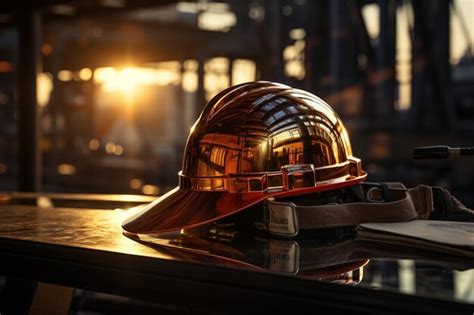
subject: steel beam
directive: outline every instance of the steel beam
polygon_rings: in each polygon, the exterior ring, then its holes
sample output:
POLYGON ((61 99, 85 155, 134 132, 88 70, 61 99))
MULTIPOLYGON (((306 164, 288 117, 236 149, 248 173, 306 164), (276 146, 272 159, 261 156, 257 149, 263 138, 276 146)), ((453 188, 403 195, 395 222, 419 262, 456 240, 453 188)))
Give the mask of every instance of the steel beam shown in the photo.
POLYGON ((41 191, 41 162, 39 146, 38 147, 40 133, 38 121, 37 88, 37 74, 41 66, 41 54, 40 56, 41 19, 39 11, 31 9, 17 13, 17 20, 19 39, 17 66, 17 99, 18 121, 17 127, 18 133, 18 161, 19 175, 18 188, 21 191, 41 191))

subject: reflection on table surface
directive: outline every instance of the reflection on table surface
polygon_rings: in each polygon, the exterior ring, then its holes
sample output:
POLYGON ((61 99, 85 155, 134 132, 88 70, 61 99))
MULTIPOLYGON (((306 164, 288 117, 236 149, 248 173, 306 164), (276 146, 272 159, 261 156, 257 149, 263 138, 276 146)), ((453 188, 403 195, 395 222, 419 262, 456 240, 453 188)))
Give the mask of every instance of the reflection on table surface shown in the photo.
POLYGON ((170 233, 158 235, 126 235, 136 241, 160 252, 164 251, 177 258, 198 263, 209 263, 237 268, 242 268, 296 277, 308 280, 315 280, 363 287, 438 298, 459 300, 474 303, 474 262, 463 257, 441 256, 432 252, 400 247, 396 249, 382 247, 378 244, 358 240, 349 230, 343 231, 329 230, 295 239, 277 239, 244 231, 219 230, 215 224, 198 229, 184 230, 178 233, 170 233))
POLYGON ((238 268, 260 272, 267 272, 300 278, 304 281, 326 281, 330 282, 442 299, 474 303, 474 262, 458 257, 449 257, 402 248, 394 250, 359 241, 346 233, 327 233, 294 240, 270 238, 264 235, 256 235, 249 232, 217 230, 212 226, 203 229, 182 231, 181 233, 154 236, 134 235, 124 235, 120 224, 127 214, 126 210, 81 209, 77 208, 54 208, 54 201, 44 206, 5 203, 0 208, 0 239, 13 239, 106 251, 194 263, 210 264, 222 267, 238 268))

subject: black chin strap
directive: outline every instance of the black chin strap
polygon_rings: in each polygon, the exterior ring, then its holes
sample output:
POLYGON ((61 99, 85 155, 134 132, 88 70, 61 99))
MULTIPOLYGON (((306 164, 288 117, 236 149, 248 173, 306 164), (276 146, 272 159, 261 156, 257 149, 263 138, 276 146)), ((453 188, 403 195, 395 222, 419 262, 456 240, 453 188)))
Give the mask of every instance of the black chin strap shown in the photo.
POLYGON ((364 223, 404 222, 419 219, 442 220, 453 221, 474 222, 474 211, 465 207, 462 203, 443 188, 421 185, 408 190, 402 183, 386 183, 364 183, 339 190, 314 194, 301 197, 296 197, 289 200, 276 200, 272 198, 265 201, 263 208, 263 217, 254 225, 257 229, 267 231, 274 235, 289 237, 296 236, 300 231, 349 226, 354 226, 364 223))
MULTIPOLYGON (((365 195, 362 202, 334 203, 319 205, 299 205, 296 200, 288 201, 279 201, 272 199, 266 200, 264 204, 264 222, 256 225, 259 229, 267 230, 272 234, 291 237, 296 235, 302 230, 309 230, 358 225, 362 223, 402 222, 418 219, 427 219, 433 210, 433 199, 431 187, 422 185, 412 189, 407 189, 399 183, 385 183, 381 185, 359 185, 365 195)), ((361 192, 356 192, 359 196, 361 192)))

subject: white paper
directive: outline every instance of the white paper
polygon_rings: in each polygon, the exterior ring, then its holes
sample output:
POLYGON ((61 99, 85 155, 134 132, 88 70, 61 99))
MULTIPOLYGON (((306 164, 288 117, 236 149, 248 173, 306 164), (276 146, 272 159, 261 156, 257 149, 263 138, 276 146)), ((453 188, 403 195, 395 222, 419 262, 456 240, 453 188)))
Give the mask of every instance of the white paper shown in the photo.
POLYGON ((448 245, 459 246, 471 248, 474 248, 474 223, 445 221, 421 220, 416 220, 414 221, 395 223, 370 223, 362 224, 358 227, 367 230, 388 233, 426 240, 431 242, 435 242, 448 245))

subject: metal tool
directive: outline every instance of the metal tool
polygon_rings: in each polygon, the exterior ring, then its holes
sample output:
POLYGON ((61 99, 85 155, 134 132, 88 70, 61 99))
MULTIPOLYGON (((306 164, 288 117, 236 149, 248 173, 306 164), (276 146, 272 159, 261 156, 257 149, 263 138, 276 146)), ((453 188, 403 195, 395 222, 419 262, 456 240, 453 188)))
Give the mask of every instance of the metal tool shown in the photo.
POLYGON ((446 159, 455 157, 464 156, 474 155, 474 147, 453 147, 441 145, 437 146, 417 147, 413 148, 413 159, 446 159))

